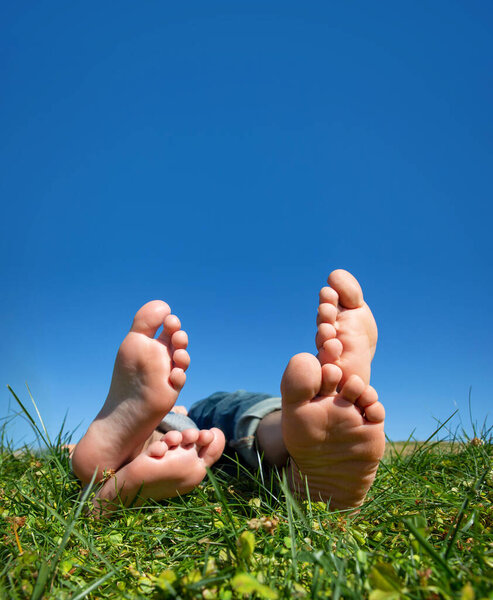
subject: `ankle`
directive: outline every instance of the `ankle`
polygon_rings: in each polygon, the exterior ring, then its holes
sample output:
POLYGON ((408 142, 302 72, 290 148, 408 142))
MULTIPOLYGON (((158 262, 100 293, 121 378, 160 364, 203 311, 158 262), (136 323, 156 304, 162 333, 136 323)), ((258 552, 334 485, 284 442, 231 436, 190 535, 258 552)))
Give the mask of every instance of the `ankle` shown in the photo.
POLYGON ((277 410, 263 417, 259 424, 256 435, 260 453, 264 455, 264 459, 272 466, 276 466, 280 467, 284 466, 287 462, 289 455, 283 440, 281 422, 281 410, 277 410))

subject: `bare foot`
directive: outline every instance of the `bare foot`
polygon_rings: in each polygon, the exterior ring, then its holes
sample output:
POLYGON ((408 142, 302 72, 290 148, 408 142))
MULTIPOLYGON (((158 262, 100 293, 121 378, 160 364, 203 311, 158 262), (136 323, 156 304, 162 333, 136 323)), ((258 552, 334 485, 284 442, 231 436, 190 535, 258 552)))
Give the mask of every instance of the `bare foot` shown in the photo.
POLYGON ((225 445, 224 433, 216 428, 208 430, 189 429, 182 432, 170 431, 152 443, 136 457, 122 468, 104 484, 93 501, 97 514, 103 516, 115 509, 122 503, 127 506, 133 502, 138 494, 135 505, 139 505, 147 498, 152 498, 157 501, 189 492, 205 478, 206 469, 216 462, 221 455, 225 445))
POLYGON ((191 361, 187 352, 188 336, 181 328, 179 319, 170 313, 169 305, 161 301, 151 301, 143 306, 136 314, 130 331, 119 348, 115 363, 110 389, 105 403, 86 433, 75 449, 72 459, 73 470, 83 483, 89 482, 97 468, 96 480, 100 480, 105 470, 115 471, 137 456, 156 427, 173 406, 186 379, 185 371, 191 361), (153 338, 162 324, 163 329, 158 338, 153 338))
POLYGON ((347 271, 340 269, 332 272, 327 280, 331 287, 324 287, 320 292, 320 301, 317 320, 318 329, 316 339, 316 343, 321 364, 332 363, 337 364, 342 370, 341 387, 354 374, 359 376, 366 385, 370 383, 371 363, 375 352, 378 334, 376 324, 370 309, 364 301, 361 288, 357 280, 347 271))
POLYGON ((282 400, 282 431, 285 445, 292 459, 288 466, 288 477, 292 489, 301 495, 306 496, 305 477, 312 499, 330 501, 331 508, 342 509, 361 506, 373 481, 384 450, 385 442, 383 427, 385 412, 373 388, 366 385, 358 375, 351 375, 338 394, 337 390, 342 376, 341 368, 333 364, 321 365, 315 356, 305 353, 293 356, 286 369, 281 384, 282 400))
POLYGON ((377 327, 369 307, 365 304, 359 282, 344 269, 331 272, 328 280, 331 286, 321 289, 317 322, 318 328, 316 340, 318 351, 318 359, 310 354, 300 354, 293 357, 287 367, 280 385, 283 401, 281 424, 284 444, 292 459, 288 467, 290 484, 300 495, 306 495, 305 477, 313 499, 329 500, 333 508, 351 508, 361 505, 374 478, 385 447, 384 424, 385 412, 376 392, 369 384, 372 360, 377 342, 377 327))

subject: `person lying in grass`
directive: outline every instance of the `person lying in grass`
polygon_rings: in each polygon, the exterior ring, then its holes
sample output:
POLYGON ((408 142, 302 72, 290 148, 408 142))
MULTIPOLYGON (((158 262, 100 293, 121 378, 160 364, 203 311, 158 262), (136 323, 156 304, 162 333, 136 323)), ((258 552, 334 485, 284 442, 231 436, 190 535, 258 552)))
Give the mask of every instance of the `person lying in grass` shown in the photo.
POLYGON ((374 479, 385 446, 384 427, 385 412, 375 390, 369 385, 371 365, 377 342, 377 326, 357 280, 348 271, 336 270, 328 278, 329 287, 322 287, 318 309, 316 343, 318 354, 300 353, 290 359, 281 381, 281 398, 243 392, 214 394, 194 405, 186 418, 184 409, 173 408, 185 381, 190 359, 187 349, 188 338, 179 321, 164 301, 150 301, 136 313, 131 329, 119 347, 108 398, 72 454, 73 471, 83 484, 89 483, 96 471, 96 481, 104 481, 94 500, 95 506, 105 513, 122 504, 141 503, 147 498, 160 500, 189 492, 203 480, 207 471, 222 455, 226 442, 254 467, 260 454, 269 465, 287 469, 287 482, 294 493, 305 498, 308 488, 311 499, 328 501, 333 509, 349 509, 361 506, 374 479), (155 337, 162 325, 161 335, 155 337))

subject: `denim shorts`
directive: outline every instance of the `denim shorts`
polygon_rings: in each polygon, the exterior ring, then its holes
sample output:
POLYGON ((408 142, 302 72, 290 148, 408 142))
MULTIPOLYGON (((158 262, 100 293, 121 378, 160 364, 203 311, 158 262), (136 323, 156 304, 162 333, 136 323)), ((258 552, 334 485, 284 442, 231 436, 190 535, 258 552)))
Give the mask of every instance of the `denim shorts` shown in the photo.
POLYGON ((217 427, 224 432, 228 447, 236 452, 250 466, 256 468, 258 464, 258 454, 255 442, 257 429, 261 419, 272 412, 281 409, 281 398, 265 394, 248 392, 241 389, 233 393, 223 392, 217 392, 195 403, 189 410, 188 417, 171 412, 165 417, 157 429, 163 432, 171 430, 182 430, 190 428, 207 429, 217 427))

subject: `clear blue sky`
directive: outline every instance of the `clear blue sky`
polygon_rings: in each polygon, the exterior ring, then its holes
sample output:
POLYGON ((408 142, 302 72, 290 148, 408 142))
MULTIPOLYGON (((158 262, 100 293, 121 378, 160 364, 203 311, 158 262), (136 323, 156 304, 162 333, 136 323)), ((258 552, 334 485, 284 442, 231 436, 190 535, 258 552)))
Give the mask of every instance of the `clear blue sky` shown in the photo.
MULTIPOLYGON (((105 398, 115 354, 138 306, 155 297, 168 301, 189 333, 192 362, 182 400, 186 406, 216 390, 245 389, 278 393, 280 377, 291 354, 313 350, 317 294, 331 269, 345 267, 359 277, 379 325, 380 337, 372 379, 387 409, 390 438, 425 437, 458 407, 467 426, 469 386, 474 417, 482 422, 491 405, 493 383, 492 170, 493 146, 493 10, 490 2, 211 2, 89 3, 29 2, 3 3, 0 20, 1 72, 0 116, 1 282, 0 409, 4 416, 11 404, 8 383, 26 400, 26 380, 52 433, 68 410, 68 428, 86 427, 105 398)), ((18 440, 31 438, 20 421, 10 431, 18 440)))

